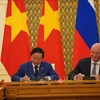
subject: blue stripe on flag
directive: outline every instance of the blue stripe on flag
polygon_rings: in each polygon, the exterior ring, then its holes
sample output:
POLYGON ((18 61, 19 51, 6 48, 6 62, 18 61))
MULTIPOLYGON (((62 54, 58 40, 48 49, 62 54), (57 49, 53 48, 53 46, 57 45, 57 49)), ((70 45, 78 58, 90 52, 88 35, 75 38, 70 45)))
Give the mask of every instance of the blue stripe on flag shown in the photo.
POLYGON ((93 44, 97 42, 99 42, 99 39, 97 26, 95 12, 94 10, 88 1, 89 0, 77 0, 79 1, 78 4, 77 14, 76 23, 76 28, 77 30, 80 34, 84 41, 87 45, 90 49, 92 45, 93 44))

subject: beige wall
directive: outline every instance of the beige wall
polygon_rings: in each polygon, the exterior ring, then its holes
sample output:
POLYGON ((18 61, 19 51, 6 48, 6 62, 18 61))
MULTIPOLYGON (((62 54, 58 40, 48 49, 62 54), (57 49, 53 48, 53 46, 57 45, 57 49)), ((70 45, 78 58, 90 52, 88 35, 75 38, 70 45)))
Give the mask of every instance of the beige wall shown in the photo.
MULTIPOLYGON (((0 58, 1 60, 1 53, 2 43, 4 30, 5 16, 6 12, 6 8, 7 0, 0 0, 0 14, 1 12, 0 17, 0 58)), ((4 79, 6 81, 10 81, 10 77, 5 69, 5 68, 2 64, 0 60, 0 79, 0 80, 4 79)))

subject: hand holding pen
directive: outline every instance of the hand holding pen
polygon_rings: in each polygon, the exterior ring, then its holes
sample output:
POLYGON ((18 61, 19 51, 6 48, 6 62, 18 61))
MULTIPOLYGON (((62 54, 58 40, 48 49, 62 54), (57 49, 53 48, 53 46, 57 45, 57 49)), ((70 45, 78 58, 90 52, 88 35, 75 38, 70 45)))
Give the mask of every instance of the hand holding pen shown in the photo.
POLYGON ((22 81, 30 81, 30 79, 25 73, 25 75, 22 79, 22 81))

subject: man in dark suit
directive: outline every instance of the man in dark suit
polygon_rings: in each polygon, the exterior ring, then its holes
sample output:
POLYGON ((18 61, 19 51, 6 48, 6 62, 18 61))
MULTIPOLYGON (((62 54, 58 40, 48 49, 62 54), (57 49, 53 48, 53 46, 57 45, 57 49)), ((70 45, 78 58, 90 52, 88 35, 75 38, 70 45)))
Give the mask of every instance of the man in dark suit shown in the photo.
POLYGON ((89 58, 84 58, 80 60, 79 61, 74 70, 73 69, 69 75, 68 74, 68 79, 71 80, 83 80, 83 77, 93 77, 97 80, 99 80, 100 78, 100 43, 96 43, 92 45, 91 50, 91 57, 89 58))
POLYGON ((53 69, 51 64, 47 62, 42 61, 42 60, 44 57, 44 52, 41 48, 37 47, 36 48, 32 48, 34 49, 32 50, 30 56, 31 54, 31 61, 25 63, 21 65, 20 64, 20 68, 18 70, 11 78, 12 81, 37 81, 52 80, 57 80, 59 79, 57 74, 53 69))

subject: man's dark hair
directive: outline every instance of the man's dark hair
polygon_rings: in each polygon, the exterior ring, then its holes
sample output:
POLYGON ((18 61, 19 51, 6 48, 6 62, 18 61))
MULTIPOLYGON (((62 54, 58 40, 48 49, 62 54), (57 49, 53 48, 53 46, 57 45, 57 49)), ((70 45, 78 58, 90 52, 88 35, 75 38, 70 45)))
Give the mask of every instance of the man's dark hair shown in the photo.
POLYGON ((38 47, 34 48, 33 48, 30 54, 31 55, 35 53, 41 53, 42 54, 42 58, 44 58, 44 50, 43 52, 42 48, 38 47))

